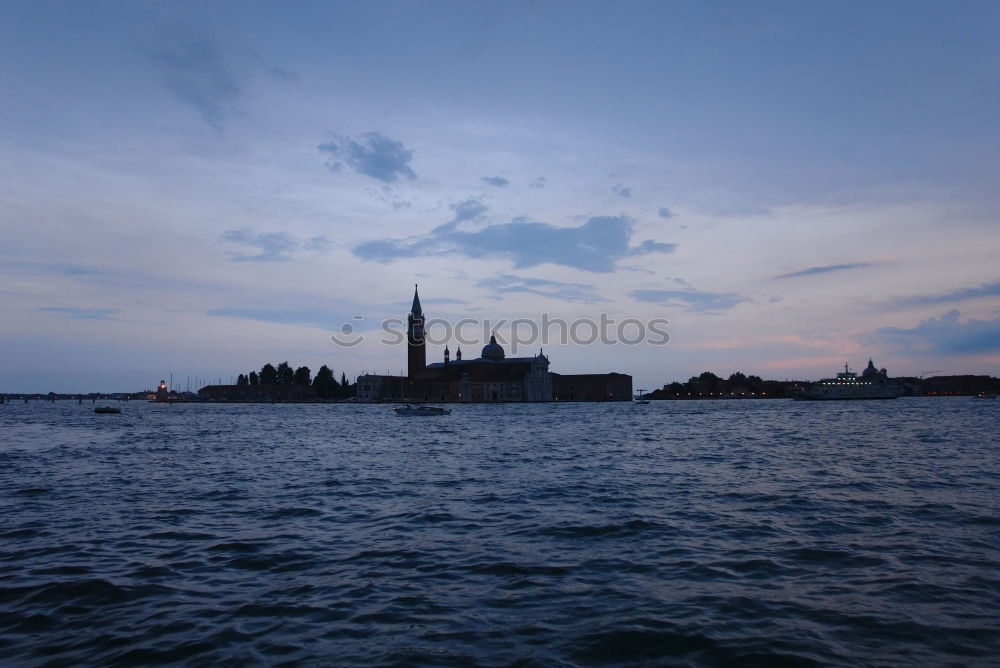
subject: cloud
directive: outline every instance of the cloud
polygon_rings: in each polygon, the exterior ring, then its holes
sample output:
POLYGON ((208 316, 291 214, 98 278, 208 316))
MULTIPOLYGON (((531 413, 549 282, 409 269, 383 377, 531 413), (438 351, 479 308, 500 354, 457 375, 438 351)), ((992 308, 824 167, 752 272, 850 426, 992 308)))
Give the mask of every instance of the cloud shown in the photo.
POLYGON ((1000 352, 1000 318, 988 321, 976 320, 960 321, 960 313, 956 310, 952 310, 939 317, 922 321, 915 327, 908 329, 892 327, 880 329, 860 337, 864 343, 885 345, 909 352, 924 352, 932 354, 959 355, 1000 352))
POLYGON ((478 286, 496 293, 506 294, 511 293, 523 293, 539 295, 563 301, 571 302, 592 303, 609 301, 597 293, 595 286, 591 284, 568 283, 543 279, 519 277, 513 275, 503 274, 498 277, 479 281, 478 286))
POLYGON ((658 210, 658 216, 665 219, 670 219, 676 216, 669 208, 660 206, 658 210))
POLYGON ((613 192, 624 198, 629 198, 632 196, 633 190, 631 187, 626 187, 621 184, 617 184, 611 187, 611 189, 613 192))
POLYGON ((39 311, 61 315, 68 318, 78 320, 107 320, 120 311, 120 309, 106 308, 92 308, 92 309, 68 307, 40 307, 39 311))
POLYGON ((322 235, 309 238, 302 245, 304 250, 316 252, 326 252, 332 245, 329 239, 322 235))
POLYGON ((532 180, 529 184, 529 188, 538 189, 545 188, 547 184, 547 179, 543 176, 539 176, 532 180))
POLYGON ((671 290, 647 289, 645 290, 634 290, 630 294, 635 300, 665 305, 685 305, 688 311, 701 312, 715 312, 730 309, 742 303, 749 301, 749 299, 733 293, 715 293, 692 290, 671 290))
POLYGON ((355 138, 338 137, 317 147, 321 152, 329 154, 328 168, 332 171, 339 171, 344 167, 386 183, 394 182, 402 176, 412 180, 418 178, 409 165, 413 154, 399 141, 388 138, 377 132, 368 132, 355 138))
POLYGON ((279 66, 270 66, 267 71, 270 75, 276 79, 283 81, 292 81, 297 80, 298 76, 296 72, 285 69, 279 66))
POLYGON ((732 202, 716 202, 699 206, 700 210, 706 214, 713 216, 724 217, 754 217, 771 215, 774 212, 769 208, 732 202))
POLYGON ((499 187, 504 187, 509 185, 510 181, 505 178, 497 176, 498 177, 482 177, 482 181, 492 186, 499 187))
POLYGON ((206 311, 207 316, 236 318, 266 322, 274 324, 313 327, 331 330, 338 329, 345 323, 352 323, 352 329, 362 329, 357 323, 348 318, 331 314, 329 310, 321 307, 307 308, 228 307, 222 307, 206 311))
POLYGON ((218 47, 207 40, 189 38, 176 41, 169 50, 149 54, 150 59, 161 69, 164 84, 178 101, 195 109, 206 123, 215 129, 221 129, 224 120, 231 117, 242 115, 238 103, 243 96, 243 92, 234 74, 224 61, 218 47))
POLYGON ((653 240, 646 240, 636 247, 629 250, 628 255, 643 255, 653 253, 673 253, 676 249, 678 244, 657 242, 653 240))
POLYGON ((468 199, 451 205, 448 207, 456 213, 452 221, 456 223, 474 219, 487 211, 488 207, 478 200, 474 199, 468 199))
POLYGON ((488 210, 488 207, 474 197, 466 200, 449 205, 449 207, 454 213, 453 218, 447 222, 435 228, 431 234, 442 234, 454 231, 460 223, 477 219, 488 210))
MULTIPOLYGON (((469 303, 465 300, 445 297, 433 297, 429 298, 421 298, 421 303, 425 305, 428 304, 451 305, 464 305, 469 303)), ((411 303, 408 301, 404 303, 408 310, 411 303)))
POLYGON ((576 227, 562 227, 518 218, 509 223, 490 225, 475 231, 460 231, 455 229, 455 221, 444 224, 426 235, 397 240, 391 239, 374 240, 355 247, 353 253, 363 260, 388 262, 398 258, 457 255, 474 259, 499 257, 510 259, 516 268, 525 268, 547 263, 557 264, 593 272, 613 272, 618 260, 633 255, 673 251, 674 244, 661 244, 650 240, 635 248, 629 246, 634 224, 630 218, 597 216, 576 227))
POLYGON ((902 304, 916 306, 944 304, 978 298, 1000 296, 1000 281, 995 283, 983 284, 978 287, 962 289, 948 293, 935 295, 926 295, 895 299, 892 303, 896 305, 902 304))
POLYGON ((777 279, 785 279, 832 272, 849 270, 853 269, 869 267, 871 263, 849 263, 843 264, 812 267, 797 271, 780 275, 775 277, 777 279))
POLYGON ((223 241, 238 244, 256 249, 260 252, 253 254, 230 252, 231 260, 239 262, 249 261, 256 262, 285 262, 292 260, 291 253, 300 250, 315 252, 324 252, 331 246, 331 242, 324 236, 317 236, 301 241, 286 232, 275 232, 259 233, 247 228, 224 231, 222 237, 223 241))

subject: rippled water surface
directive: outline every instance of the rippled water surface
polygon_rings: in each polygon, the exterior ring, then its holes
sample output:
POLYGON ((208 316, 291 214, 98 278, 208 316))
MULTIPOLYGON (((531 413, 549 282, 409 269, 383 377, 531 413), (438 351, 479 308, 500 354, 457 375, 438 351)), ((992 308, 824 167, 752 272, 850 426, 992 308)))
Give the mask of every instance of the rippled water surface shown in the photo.
POLYGON ((152 664, 456 665, 845 664, 996 665, 1000 658, 1000 525, 999 402, 953 398, 818 404, 783 401, 654 402, 647 406, 600 404, 456 406, 450 416, 400 418, 384 405, 162 405, 125 402, 122 415, 95 415, 91 404, 35 402, 0 406, 0 663, 7 665, 152 664))

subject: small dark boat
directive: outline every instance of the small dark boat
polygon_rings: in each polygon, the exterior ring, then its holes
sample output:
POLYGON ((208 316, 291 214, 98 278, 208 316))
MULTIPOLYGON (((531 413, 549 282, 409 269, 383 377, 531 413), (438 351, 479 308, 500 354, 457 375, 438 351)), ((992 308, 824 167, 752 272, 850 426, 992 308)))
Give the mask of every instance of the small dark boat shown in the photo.
POLYGON ((111 406, 99 406, 94 409, 94 413, 99 414, 121 414, 121 409, 117 407, 111 406))
POLYGON ((433 406, 420 405, 416 406, 407 405, 403 406, 399 406, 392 408, 397 415, 404 416, 419 416, 446 415, 451 413, 451 410, 433 406))

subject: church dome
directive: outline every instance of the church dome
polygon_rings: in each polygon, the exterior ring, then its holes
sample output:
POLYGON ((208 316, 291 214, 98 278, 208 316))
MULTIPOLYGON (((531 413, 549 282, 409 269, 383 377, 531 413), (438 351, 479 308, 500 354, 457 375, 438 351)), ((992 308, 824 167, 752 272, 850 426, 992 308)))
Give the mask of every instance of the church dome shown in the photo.
POLYGON ((487 345, 483 347, 481 354, 481 358, 496 361, 504 359, 505 355, 504 349, 496 342, 495 335, 491 335, 490 341, 487 345))

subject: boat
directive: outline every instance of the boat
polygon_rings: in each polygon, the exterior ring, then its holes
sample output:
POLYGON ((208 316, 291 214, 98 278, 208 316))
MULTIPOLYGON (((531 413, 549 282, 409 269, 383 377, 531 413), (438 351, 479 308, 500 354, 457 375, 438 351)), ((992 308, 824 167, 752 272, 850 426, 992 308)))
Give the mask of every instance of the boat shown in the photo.
POLYGON ((997 396, 995 393, 980 392, 977 396, 977 398, 982 399, 995 400, 997 396))
POLYGON ((112 406, 99 406, 94 409, 94 413, 99 414, 121 414, 121 408, 112 406))
POLYGON ((633 397, 633 405, 646 405, 650 403, 649 399, 643 398, 646 391, 645 389, 639 389, 638 394, 633 397))
POLYGON ((886 369, 877 370, 870 358, 868 365, 860 376, 850 370, 847 363, 844 367, 844 371, 837 374, 836 378, 823 379, 804 387, 798 387, 793 390, 793 400, 860 400, 895 399, 903 395, 902 387, 888 378, 886 369))
POLYGON ((408 404, 407 405, 394 407, 393 409, 396 414, 400 416, 421 416, 446 415, 451 413, 451 409, 445 409, 440 407, 423 405, 412 406, 408 404))

